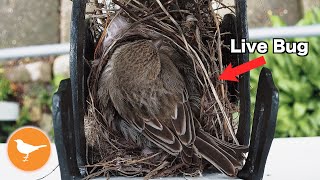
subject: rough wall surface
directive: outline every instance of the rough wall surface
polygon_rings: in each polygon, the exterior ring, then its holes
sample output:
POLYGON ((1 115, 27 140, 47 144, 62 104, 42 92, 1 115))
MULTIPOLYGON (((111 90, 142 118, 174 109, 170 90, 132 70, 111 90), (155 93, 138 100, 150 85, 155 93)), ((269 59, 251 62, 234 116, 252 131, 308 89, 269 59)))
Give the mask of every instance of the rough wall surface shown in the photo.
POLYGON ((59 43, 59 22, 60 24, 59 15, 59 0, 0 0, 0 48, 22 46, 38 44, 42 44, 59 43))
POLYGON ((63 43, 69 42, 70 40, 70 27, 71 17, 72 5, 72 1, 70 0, 61 0, 60 4, 60 41, 63 43))
POLYGON ((301 0, 302 5, 304 12, 311 9, 311 8, 316 7, 320 8, 320 0, 301 0))
MULTIPOLYGON (((284 21, 288 23, 286 24, 292 25, 296 23, 302 16, 303 13, 300 0, 247 0, 248 2, 248 15, 249 27, 255 27, 268 26, 272 25, 270 23, 268 14, 271 14, 281 16, 284 21)), ((313 1, 315 0, 311 0, 309 1, 313 1)))
MULTIPOLYGON (((0 48, 4 48, 40 44, 46 44, 70 41, 70 21, 72 1, 70 0, 29 0, 25 1, 21 0, 0 0, 0 48)), ((248 0, 248 15, 249 27, 253 27, 270 26, 270 22, 268 16, 270 13, 281 16, 290 25, 295 24, 302 16, 303 12, 313 7, 320 7, 320 0, 248 0)), ((226 4, 233 4, 233 0, 222 0, 226 4)))

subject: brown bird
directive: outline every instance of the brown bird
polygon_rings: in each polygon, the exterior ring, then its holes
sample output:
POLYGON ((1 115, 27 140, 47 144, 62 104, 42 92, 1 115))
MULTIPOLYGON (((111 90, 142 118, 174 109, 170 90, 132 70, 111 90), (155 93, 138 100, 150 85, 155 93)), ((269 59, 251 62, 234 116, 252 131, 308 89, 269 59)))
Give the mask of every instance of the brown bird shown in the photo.
MULTIPOLYGON (((125 120, 119 122, 121 131, 127 137, 136 141, 140 134, 154 145, 161 148, 168 153, 175 156, 180 156, 186 164, 196 163, 201 157, 207 160, 222 172, 230 176, 235 176, 237 172, 242 166, 244 155, 248 148, 242 146, 238 146, 224 142, 212 136, 203 130, 197 120, 197 116, 200 112, 200 90, 195 77, 193 67, 185 59, 186 57, 182 55, 166 41, 158 39, 158 37, 149 37, 126 42, 115 48, 104 69, 99 81, 98 97, 101 103, 107 104, 107 101, 111 101, 118 114, 125 120)), ((122 28, 119 24, 114 25, 112 23, 108 28, 122 28)), ((140 31, 136 31, 132 30, 129 34, 138 35, 140 31)), ((120 20, 124 27, 128 27, 124 22, 120 20)))

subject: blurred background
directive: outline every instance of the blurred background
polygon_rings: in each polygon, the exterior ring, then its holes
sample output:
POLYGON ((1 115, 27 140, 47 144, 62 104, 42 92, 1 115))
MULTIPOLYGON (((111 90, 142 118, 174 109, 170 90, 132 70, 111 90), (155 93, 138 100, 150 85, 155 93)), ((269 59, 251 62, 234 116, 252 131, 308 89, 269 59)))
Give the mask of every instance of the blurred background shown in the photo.
MULTIPOLYGON (((61 80, 69 77, 69 54, 59 54, 52 56, 30 57, 1 59, 1 55, 9 55, 5 52, 16 53, 8 48, 47 44, 55 44, 64 43, 64 47, 69 47, 71 10, 72 2, 68 0, 57 0, 45 1, 31 0, 27 1, 15 0, 0 0, 0 102, 0 142, 5 142, 9 134, 21 126, 30 125, 38 126, 52 137, 53 131, 51 108, 51 99, 61 80)), ((320 66, 318 62, 320 57, 320 37, 315 36, 311 37, 294 37, 286 41, 309 41, 309 56, 303 57, 287 54, 275 55, 270 52, 265 55, 267 65, 272 71, 274 80, 280 92, 280 106, 276 131, 276 137, 295 137, 320 136, 320 66)), ((248 20, 250 29, 264 27, 297 26, 320 24, 320 0, 248 0, 248 20)), ((251 101, 254 106, 258 77, 260 70, 258 69, 251 72, 251 101)), ((49 46, 42 49, 46 52, 52 50, 53 46, 49 46)), ((253 54, 250 59, 261 55, 253 54)), ((227 4, 230 0, 222 0, 227 4)), ((265 41, 272 42, 266 38, 265 41)))

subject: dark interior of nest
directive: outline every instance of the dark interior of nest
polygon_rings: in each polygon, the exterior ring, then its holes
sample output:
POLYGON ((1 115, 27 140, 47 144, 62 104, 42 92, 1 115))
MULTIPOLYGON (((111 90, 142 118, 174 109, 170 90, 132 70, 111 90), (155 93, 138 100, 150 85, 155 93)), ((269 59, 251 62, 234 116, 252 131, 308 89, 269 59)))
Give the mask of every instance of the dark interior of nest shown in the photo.
MULTIPOLYGON (((239 106, 238 95, 238 84, 219 81, 218 78, 224 67, 230 63, 233 56, 228 53, 228 40, 235 35, 231 33, 234 29, 235 24, 221 25, 222 17, 216 13, 216 9, 210 5, 213 1, 205 0, 199 1, 189 0, 185 1, 179 0, 167 0, 157 1, 141 0, 123 1, 119 0, 109 4, 94 2, 90 2, 94 7, 87 13, 87 33, 85 47, 85 52, 90 71, 87 82, 88 89, 87 104, 87 110, 85 118, 85 132, 87 144, 87 179, 99 176, 145 176, 145 178, 182 175, 196 176, 207 170, 215 171, 214 167, 203 158, 201 165, 193 166, 188 166, 182 163, 180 158, 168 154, 160 149, 151 151, 141 147, 135 142, 126 139, 124 134, 118 132, 112 120, 116 119, 119 115, 114 109, 108 110, 102 109, 97 98, 98 81, 110 55, 117 46, 125 41, 131 41, 141 38, 146 38, 150 32, 159 34, 182 54, 193 64, 201 90, 200 112, 197 117, 203 129, 215 137, 227 142, 237 144, 235 134, 237 130, 239 106), (107 28, 114 17, 122 15, 131 24, 131 28, 135 28, 141 25, 148 28, 148 32, 143 34, 139 37, 126 36, 117 42, 107 46, 103 43, 105 38, 108 37, 107 28)), ((234 14, 234 7, 229 7, 219 3, 218 9, 226 8, 234 14)))

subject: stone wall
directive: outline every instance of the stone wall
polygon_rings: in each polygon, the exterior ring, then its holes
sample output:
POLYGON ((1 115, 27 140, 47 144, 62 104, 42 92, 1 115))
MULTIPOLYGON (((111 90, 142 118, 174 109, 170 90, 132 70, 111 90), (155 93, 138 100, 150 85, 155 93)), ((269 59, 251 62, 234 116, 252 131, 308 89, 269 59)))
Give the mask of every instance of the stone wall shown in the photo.
POLYGON ((306 11, 314 7, 319 7, 320 9, 320 0, 301 0, 301 5, 303 10, 306 11))
POLYGON ((287 24, 292 25, 296 23, 302 16, 303 12, 301 5, 301 1, 299 0, 247 0, 248 2, 248 15, 249 27, 251 27, 270 26, 269 15, 270 14, 281 16, 282 18, 287 24))
MULTIPOLYGON (((69 0, 49 0, 45 1, 31 0, 26 1, 12 0, 0 0, 0 48, 11 47, 39 44, 46 44, 64 42, 69 42, 70 35, 70 19, 72 2, 69 0)), ((316 6, 320 7, 320 0, 248 0, 248 13, 249 27, 269 26, 268 14, 273 13, 271 14, 282 16, 287 23, 291 25, 296 23, 301 18, 304 11, 316 6)), ((224 3, 232 2, 234 0, 223 0, 224 3)))
POLYGON ((72 5, 72 1, 68 0, 61 0, 60 10, 60 40, 62 43, 69 42, 70 40, 70 27, 71 17, 72 5))
POLYGON ((37 44, 42 44, 59 43, 59 25, 60 21, 59 14, 59 0, 0 0, 0 48, 21 46, 37 44))

